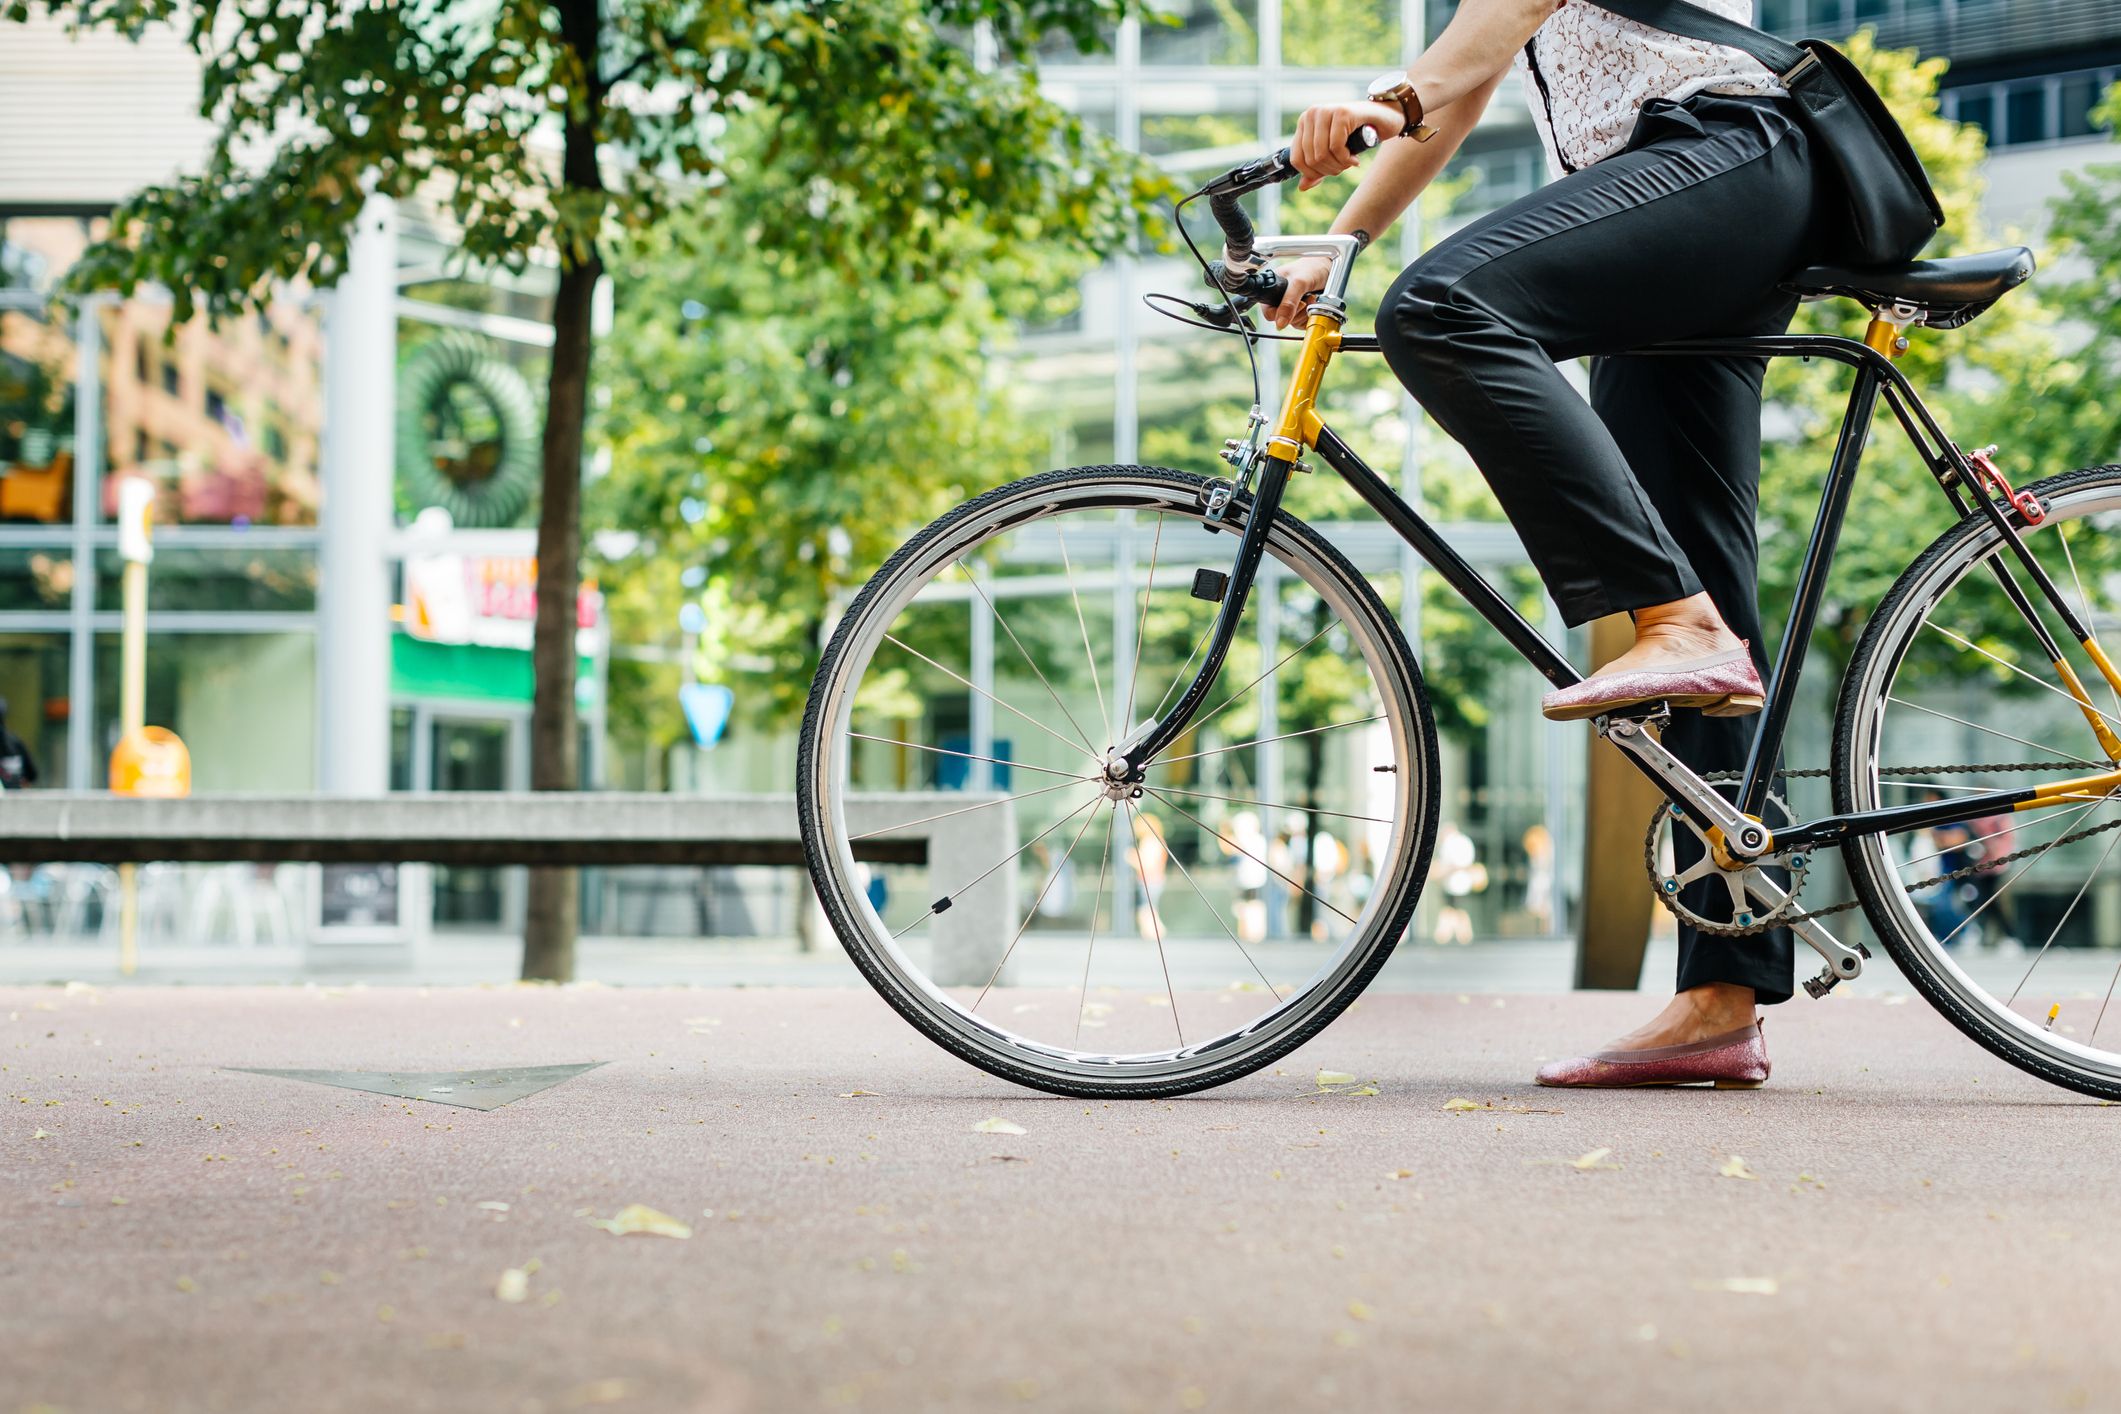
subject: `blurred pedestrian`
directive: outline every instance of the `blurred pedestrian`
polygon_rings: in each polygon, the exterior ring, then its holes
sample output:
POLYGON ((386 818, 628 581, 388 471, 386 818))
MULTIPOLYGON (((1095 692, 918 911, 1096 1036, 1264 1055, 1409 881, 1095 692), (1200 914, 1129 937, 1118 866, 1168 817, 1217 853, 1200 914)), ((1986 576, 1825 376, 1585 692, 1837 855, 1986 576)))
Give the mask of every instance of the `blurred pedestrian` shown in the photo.
POLYGON ((0 698, 0 789, 19 790, 36 783, 40 777, 35 759, 27 742, 12 730, 7 721, 8 704, 4 698, 0 698))

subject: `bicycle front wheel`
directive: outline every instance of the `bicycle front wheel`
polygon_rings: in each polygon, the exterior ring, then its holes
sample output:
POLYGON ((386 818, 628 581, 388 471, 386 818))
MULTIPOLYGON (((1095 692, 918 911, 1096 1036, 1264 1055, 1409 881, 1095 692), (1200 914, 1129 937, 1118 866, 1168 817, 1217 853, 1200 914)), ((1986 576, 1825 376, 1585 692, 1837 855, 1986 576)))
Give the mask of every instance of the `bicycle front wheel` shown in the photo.
MULTIPOLYGON (((1961 1030, 2013 1065, 2057 1084, 2109 1099, 2121 1094, 2121 823, 2121 794, 2086 791, 2038 811, 1980 815, 1921 833, 1860 837, 1842 847, 1848 871, 1873 927, 1908 980, 1961 1030)), ((1844 680, 1834 749, 1837 810, 1856 811, 2079 779, 2111 769, 2095 732, 2025 615, 2030 606, 2083 675, 2099 723, 2121 734, 2121 695, 2103 684, 1996 529, 1971 517, 1932 544, 1886 595, 1868 626, 1844 680)), ((2109 645, 2121 634, 2121 465, 2062 475, 2028 488, 2049 508, 2039 525, 2019 527, 2027 547, 2083 620, 2109 645)))
POLYGON ((901 1015, 952 1053, 1011 1081, 1075 1096, 1163 1096, 1223 1083, 1285 1056, 1347 1007, 1382 965, 1415 906, 1436 829, 1436 740, 1418 669, 1398 628, 1369 583, 1316 530, 1277 514, 1240 635, 1206 704, 1137 791, 1109 788, 1100 761, 1130 729, 1176 702, 1203 654, 1249 502, 1235 501, 1220 527, 1205 519, 1206 480, 1156 468, 1102 467, 1048 473, 981 495, 919 533, 865 587, 830 639, 809 700, 799 748, 798 806, 809 866, 823 908, 855 963, 901 1015), (926 859, 905 844, 925 835, 926 859))

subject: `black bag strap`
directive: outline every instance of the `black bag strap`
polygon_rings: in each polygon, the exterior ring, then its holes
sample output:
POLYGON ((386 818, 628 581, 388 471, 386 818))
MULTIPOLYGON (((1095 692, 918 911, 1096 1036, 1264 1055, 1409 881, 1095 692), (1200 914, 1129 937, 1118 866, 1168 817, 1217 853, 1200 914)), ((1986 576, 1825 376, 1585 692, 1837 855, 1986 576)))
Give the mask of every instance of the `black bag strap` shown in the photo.
POLYGON ((1786 75, 1807 57, 1805 51, 1778 38, 1684 0, 1590 0, 1594 4, 1617 15, 1672 34, 1738 49, 1758 60, 1779 76, 1786 75))

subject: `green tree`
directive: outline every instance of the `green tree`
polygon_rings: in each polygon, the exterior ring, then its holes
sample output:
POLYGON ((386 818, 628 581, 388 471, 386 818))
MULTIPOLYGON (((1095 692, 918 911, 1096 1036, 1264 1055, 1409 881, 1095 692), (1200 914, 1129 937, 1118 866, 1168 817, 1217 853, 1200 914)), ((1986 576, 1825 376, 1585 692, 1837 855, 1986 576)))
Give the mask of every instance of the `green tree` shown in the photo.
MULTIPOLYGON (((703 609, 695 672, 737 689, 742 716, 760 724, 793 721, 810 686, 828 612, 918 527, 972 494, 1036 469, 1037 437, 1008 413, 999 376, 1015 319, 1046 317, 1074 298, 1073 281, 1086 263, 1078 248, 1024 228, 1003 239, 967 220, 945 229, 954 260, 930 271, 850 270, 770 248, 740 262, 726 256, 749 239, 747 211, 793 195, 801 174, 750 165, 744 201, 708 200, 689 210, 685 235, 650 231, 616 263, 621 293, 607 370, 612 405, 598 425, 611 450, 613 472, 589 487, 590 522, 640 532, 639 547, 599 568, 622 637, 669 638, 679 602, 703 609)), ((743 151, 765 146, 771 128, 758 123, 735 140, 743 151)), ((657 677, 657 691, 676 688, 676 670, 657 677)), ((660 734, 670 740, 675 721, 666 713, 660 734)))
MULTIPOLYGON (((117 210, 111 235, 76 268, 77 288, 166 285, 180 318, 254 305, 279 280, 331 285, 344 273, 350 225, 366 192, 430 199, 454 222, 467 261, 518 269, 542 253, 559 266, 543 433, 532 756, 534 789, 573 789, 578 783, 573 616, 581 562, 581 479, 592 360, 591 302, 615 241, 652 228, 678 205, 744 190, 719 137, 733 116, 777 115, 761 163, 803 176, 798 197, 748 209, 749 250, 793 252, 850 269, 937 270, 957 256, 946 241, 968 227, 1005 246, 1031 227, 1100 247, 1126 232, 1126 185, 1111 180, 1105 144, 1038 94, 1028 69, 986 71, 951 36, 983 24, 1005 59, 1025 57, 1042 34, 1058 30, 1088 49, 1128 0, 775 0, 743 5, 704 0, 501 0, 473 8, 442 0, 355 6, 312 0, 0 0, 0 17, 23 20, 35 11, 132 34, 173 24, 205 62, 201 111, 217 125, 213 149, 201 170, 136 195, 117 210)), ((573 871, 534 871, 526 926, 524 975, 571 976, 577 909, 573 871)))
MULTIPOLYGON (((1911 331, 1911 348, 1898 362, 1948 431, 1967 448, 1998 442, 2005 470, 2018 484, 2115 457, 2121 424, 2121 373, 2109 334, 2121 324, 2121 297, 2113 278, 2121 266, 2121 168, 2106 165, 2070 182, 2051 233, 2058 248, 2073 254, 2087 273, 2057 283, 2052 272, 2011 294, 1964 331, 1911 331)), ((1830 593, 1813 640, 1815 675, 1830 682, 1845 667, 1875 606, 1912 560, 1957 517, 1888 411, 1880 409, 1837 552, 1830 593)), ((1781 360, 1772 365, 1767 387, 1772 419, 1794 424, 1794 434, 1771 441, 1765 450, 1760 514, 1763 610, 1769 625, 1785 620, 1851 379, 1839 365, 1781 360)), ((1866 30, 1846 45, 1901 122, 1945 206, 1946 224, 1927 256, 1980 250, 1998 243, 1979 220, 1986 141, 1978 128, 1941 117, 1935 96, 1945 61, 1876 47, 1866 30)), ((1829 300, 1802 308, 1795 329, 1860 337, 1868 316, 1851 301, 1829 300)), ((2009 659, 2018 651, 2007 604, 1998 597, 1986 604, 1995 651, 2009 659)), ((1939 669, 1962 675, 1971 669, 1965 653, 1940 637, 1917 648, 1939 669)), ((2121 566, 2121 547, 2090 541, 2076 547, 2085 574, 2121 566)), ((2038 691, 1999 665, 1981 664, 1998 692, 2038 691)))

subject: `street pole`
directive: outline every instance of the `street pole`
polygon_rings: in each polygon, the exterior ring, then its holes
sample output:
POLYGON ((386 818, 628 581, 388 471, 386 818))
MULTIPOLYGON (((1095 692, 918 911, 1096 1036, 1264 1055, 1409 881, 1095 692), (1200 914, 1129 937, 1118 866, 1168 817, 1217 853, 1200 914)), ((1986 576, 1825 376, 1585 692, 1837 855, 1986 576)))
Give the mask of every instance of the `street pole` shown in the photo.
MULTIPOLYGON (((148 564, 152 557, 151 534, 154 486, 142 478, 128 477, 119 484, 119 551, 122 562, 122 611, 120 732, 122 741, 138 740, 145 726, 145 673, 148 564)), ((128 978, 136 973, 138 961, 138 885, 136 864, 119 865, 121 907, 119 972, 128 978)))

